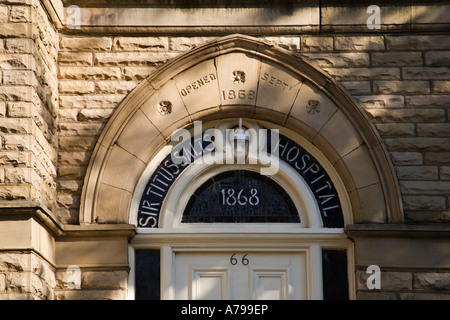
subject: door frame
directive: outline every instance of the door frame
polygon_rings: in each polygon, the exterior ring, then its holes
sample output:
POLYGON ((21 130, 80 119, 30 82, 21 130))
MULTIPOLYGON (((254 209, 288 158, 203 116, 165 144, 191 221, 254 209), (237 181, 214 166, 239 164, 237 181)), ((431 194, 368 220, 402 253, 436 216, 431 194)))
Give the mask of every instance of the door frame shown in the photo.
POLYGON ((205 233, 187 232, 175 233, 161 229, 139 234, 130 242, 129 253, 130 273, 128 287, 128 299, 135 299, 135 250, 154 249, 160 250, 160 258, 161 290, 160 295, 162 300, 175 300, 175 263, 175 253, 180 252, 215 252, 219 251, 248 252, 254 251, 267 252, 282 252, 303 251, 307 253, 307 294, 309 300, 321 300, 323 296, 322 265, 322 249, 345 249, 347 254, 347 266, 349 298, 355 300, 355 284, 353 267, 354 263, 354 249, 353 244, 347 237, 342 229, 329 229, 322 232, 315 231, 299 233, 252 233, 244 234, 236 232, 221 233, 217 232, 205 233))

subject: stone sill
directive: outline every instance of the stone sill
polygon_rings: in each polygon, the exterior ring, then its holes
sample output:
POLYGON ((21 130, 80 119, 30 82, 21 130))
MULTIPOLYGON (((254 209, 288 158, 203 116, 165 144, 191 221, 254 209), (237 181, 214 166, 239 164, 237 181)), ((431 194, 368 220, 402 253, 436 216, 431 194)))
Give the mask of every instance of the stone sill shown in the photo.
POLYGON ((416 238, 420 237, 431 238, 436 238, 441 237, 450 238, 450 225, 446 224, 355 224, 351 225, 347 225, 345 231, 352 239, 363 237, 399 237, 416 238))
POLYGON ((64 225, 64 231, 59 238, 88 237, 101 237, 124 236, 131 238, 136 234, 136 226, 129 224, 85 224, 81 225, 64 225))
POLYGON ((84 34, 112 34, 125 35, 132 34, 135 36, 142 35, 140 36, 150 35, 154 36, 161 35, 194 36, 206 35, 213 36, 223 36, 235 33, 257 36, 293 35, 304 34, 310 35, 328 33, 352 33, 368 35, 374 35, 388 33, 428 32, 447 32, 450 28, 450 23, 446 24, 419 24, 397 25, 384 25, 378 30, 368 30, 364 25, 342 25, 316 26, 294 26, 290 27, 282 26, 258 26, 254 27, 216 26, 192 27, 187 26, 183 27, 164 27, 142 26, 116 26, 112 25, 106 26, 83 26, 79 29, 70 29, 65 27, 60 29, 61 33, 69 35, 84 34))
POLYGON ((57 236, 61 234, 63 230, 63 224, 59 222, 50 209, 37 202, 31 201, 0 201, 0 217, 2 220, 17 219, 24 218, 35 217, 37 221, 41 223, 53 236, 57 236))
POLYGON ((136 228, 134 225, 126 224, 94 224, 72 225, 64 224, 57 220, 49 209, 36 202, 30 201, 0 201, 0 220, 16 220, 27 219, 31 217, 35 218, 39 223, 47 229, 52 236, 58 239, 63 238, 90 237, 104 237, 125 236, 132 239, 136 232, 136 228))

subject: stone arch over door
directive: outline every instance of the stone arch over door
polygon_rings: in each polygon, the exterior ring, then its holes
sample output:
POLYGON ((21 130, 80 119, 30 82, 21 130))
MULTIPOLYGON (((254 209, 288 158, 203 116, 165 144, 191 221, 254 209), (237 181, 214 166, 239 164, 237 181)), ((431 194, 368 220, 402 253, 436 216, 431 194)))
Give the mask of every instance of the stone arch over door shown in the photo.
POLYGON ((226 118, 245 117, 266 121, 297 133, 314 145, 330 162, 342 180, 350 200, 354 223, 368 222, 377 223, 398 223, 403 221, 402 203, 397 181, 387 153, 378 134, 356 101, 330 76, 314 67, 303 58, 255 38, 241 35, 230 35, 197 48, 167 63, 142 82, 125 98, 107 124, 98 141, 90 161, 83 187, 80 212, 80 223, 128 223, 131 202, 136 185, 145 168, 162 147, 167 144, 173 131, 182 127, 188 127, 196 120, 209 121, 226 118))

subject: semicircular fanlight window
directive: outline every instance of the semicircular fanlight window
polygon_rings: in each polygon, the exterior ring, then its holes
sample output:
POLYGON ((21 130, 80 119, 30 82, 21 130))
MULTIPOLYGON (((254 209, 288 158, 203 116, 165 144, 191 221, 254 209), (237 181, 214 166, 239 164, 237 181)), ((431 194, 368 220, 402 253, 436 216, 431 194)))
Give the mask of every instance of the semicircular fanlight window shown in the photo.
POLYGON ((212 177, 194 192, 185 209, 182 219, 182 223, 299 223, 300 221, 299 215, 292 200, 285 190, 269 177, 247 170, 235 170, 225 172, 212 177))

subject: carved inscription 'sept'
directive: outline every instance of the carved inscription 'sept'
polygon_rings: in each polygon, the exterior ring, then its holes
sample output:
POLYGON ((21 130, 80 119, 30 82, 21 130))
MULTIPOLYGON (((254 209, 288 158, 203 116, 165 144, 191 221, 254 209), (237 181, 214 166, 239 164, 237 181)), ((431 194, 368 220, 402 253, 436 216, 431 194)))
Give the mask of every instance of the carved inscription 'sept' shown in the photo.
POLYGON ((294 86, 291 86, 282 80, 271 75, 267 73, 265 73, 261 76, 261 80, 268 84, 273 86, 282 88, 282 91, 285 91, 287 89, 291 90, 293 87, 294 86))
POLYGON ((187 86, 180 90, 180 94, 184 97, 206 85, 214 81, 216 81, 217 77, 214 73, 209 73, 209 74, 202 77, 198 79, 187 85, 187 86))

